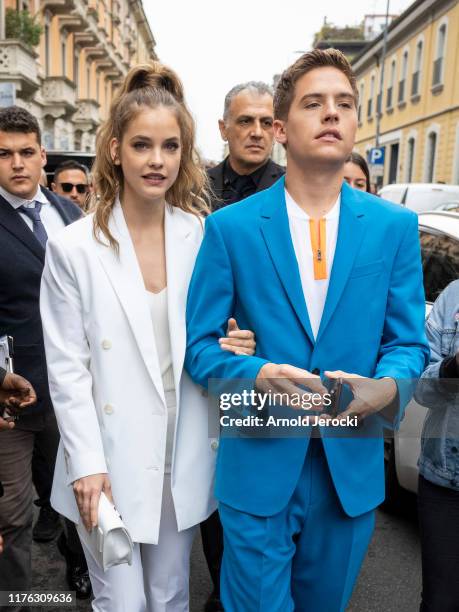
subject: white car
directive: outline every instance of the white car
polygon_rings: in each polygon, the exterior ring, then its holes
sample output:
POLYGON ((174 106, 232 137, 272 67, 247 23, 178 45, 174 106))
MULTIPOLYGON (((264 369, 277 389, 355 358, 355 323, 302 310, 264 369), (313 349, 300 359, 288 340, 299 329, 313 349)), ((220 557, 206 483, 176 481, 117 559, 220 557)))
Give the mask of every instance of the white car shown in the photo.
POLYGON ((400 204, 418 213, 437 209, 441 204, 455 200, 459 200, 459 185, 450 185, 439 183, 414 183, 404 184, 400 183, 398 184, 390 184, 383 187, 378 193, 383 198, 389 201, 400 204))
MULTIPOLYGON (((459 278, 459 214, 451 212, 433 211, 419 214, 419 225, 426 299, 426 317, 430 311, 433 303, 440 293, 450 282, 459 278)), ((392 511, 400 509, 407 491, 417 493, 418 473, 417 464, 420 452, 421 434, 427 410, 412 400, 408 406, 399 430, 391 437, 385 438, 386 488, 386 499, 383 505, 385 509, 392 511)))

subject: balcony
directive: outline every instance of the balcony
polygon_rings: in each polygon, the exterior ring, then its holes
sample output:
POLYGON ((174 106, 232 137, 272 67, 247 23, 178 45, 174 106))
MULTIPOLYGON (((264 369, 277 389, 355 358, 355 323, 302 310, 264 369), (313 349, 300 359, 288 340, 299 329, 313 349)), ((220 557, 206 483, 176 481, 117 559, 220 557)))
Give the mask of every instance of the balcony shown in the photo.
POLYGON ((40 84, 38 77, 37 62, 38 55, 31 49, 20 41, 15 39, 0 40, 0 81, 5 82, 13 82, 16 87, 16 93, 19 97, 24 99, 33 96, 39 88, 40 84))
POLYGON ((432 93, 437 93, 443 89, 442 79, 443 63, 443 57, 439 57, 434 61, 433 66, 432 89, 432 93))
POLYGON ((56 118, 71 115, 76 111, 76 88, 73 82, 69 79, 65 77, 47 77, 43 83, 42 92, 45 105, 48 113, 56 118))
POLYGON ((68 14, 72 11, 74 2, 71 0, 42 0, 40 4, 40 10, 44 12, 48 10, 55 15, 68 14))
POLYGON ((95 127, 97 127, 100 123, 99 103, 92 99, 80 99, 76 101, 77 110, 73 117, 73 121, 76 128, 84 130, 86 129, 90 130, 95 127))

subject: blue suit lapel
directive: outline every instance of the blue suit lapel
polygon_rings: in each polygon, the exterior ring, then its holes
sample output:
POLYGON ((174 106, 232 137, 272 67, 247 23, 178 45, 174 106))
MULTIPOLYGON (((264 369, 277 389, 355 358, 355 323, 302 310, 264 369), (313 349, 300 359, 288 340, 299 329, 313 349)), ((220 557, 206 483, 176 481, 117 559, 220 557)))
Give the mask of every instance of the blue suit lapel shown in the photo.
POLYGON ((341 193, 341 203, 339 224, 337 241, 327 296, 317 337, 318 343, 334 313, 353 267, 364 233, 364 225, 362 221, 364 214, 364 206, 360 201, 359 194, 343 182, 341 193))
POLYGON ((291 237, 285 200, 284 185, 285 181, 283 177, 270 188, 263 192, 265 197, 262 207, 261 215, 264 220, 261 226, 261 230, 272 261, 290 302, 310 341, 314 345, 314 339, 305 301, 296 257, 291 237))

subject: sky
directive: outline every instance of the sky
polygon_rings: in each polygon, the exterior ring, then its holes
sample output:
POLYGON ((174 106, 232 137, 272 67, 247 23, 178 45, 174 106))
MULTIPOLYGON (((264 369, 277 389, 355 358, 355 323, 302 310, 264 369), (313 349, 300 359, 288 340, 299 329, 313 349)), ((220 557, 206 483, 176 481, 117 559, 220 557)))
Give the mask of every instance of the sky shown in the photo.
MULTIPOLYGON (((366 14, 385 14, 387 0, 232 0, 171 0, 167 1, 143 0, 144 8, 156 41, 156 53, 161 61, 177 71, 184 84, 187 102, 197 122, 197 146, 206 159, 218 161, 222 158, 223 145, 218 128, 218 120, 222 115, 224 96, 236 84, 251 80, 260 80, 272 84, 273 76, 280 73, 298 57, 299 53, 311 49, 314 34, 322 27, 325 18, 336 25, 358 25, 366 14)), ((390 14, 399 14, 411 4, 413 0, 390 0, 390 14)))

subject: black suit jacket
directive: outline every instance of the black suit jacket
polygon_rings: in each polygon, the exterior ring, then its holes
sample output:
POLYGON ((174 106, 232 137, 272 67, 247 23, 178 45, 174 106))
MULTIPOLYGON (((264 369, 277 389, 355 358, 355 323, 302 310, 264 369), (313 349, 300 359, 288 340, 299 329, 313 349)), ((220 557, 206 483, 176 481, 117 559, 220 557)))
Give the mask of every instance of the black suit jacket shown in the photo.
MULTIPOLYGON (((45 256, 45 250, 17 211, 5 199, 0 196, 0 289, 0 336, 7 334, 13 336, 14 344, 14 370, 31 382, 37 394, 37 404, 31 407, 19 418, 18 427, 26 429, 35 429, 41 427, 41 414, 52 408, 49 392, 42 327, 39 308, 40 285, 45 256)), ((57 210, 66 226, 82 216, 81 210, 70 201, 42 188, 48 200, 57 210)))
MULTIPOLYGON (((207 171, 208 176, 210 180, 210 185, 212 189, 211 200, 211 205, 212 211, 218 210, 226 205, 222 198, 223 189, 224 171, 225 160, 207 171)), ((269 160, 258 185, 257 192, 261 191, 268 188, 282 176, 285 172, 285 168, 279 165, 273 161, 269 160)))

